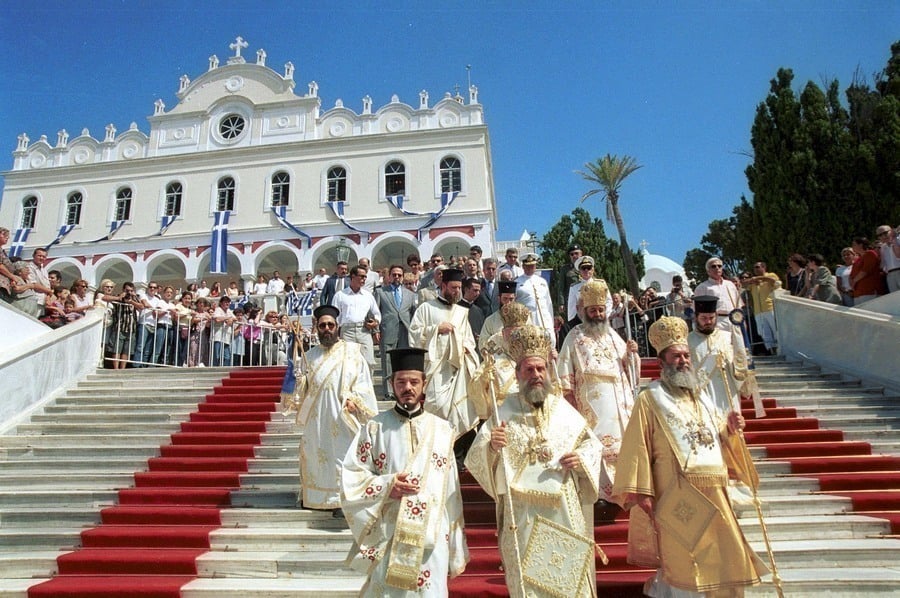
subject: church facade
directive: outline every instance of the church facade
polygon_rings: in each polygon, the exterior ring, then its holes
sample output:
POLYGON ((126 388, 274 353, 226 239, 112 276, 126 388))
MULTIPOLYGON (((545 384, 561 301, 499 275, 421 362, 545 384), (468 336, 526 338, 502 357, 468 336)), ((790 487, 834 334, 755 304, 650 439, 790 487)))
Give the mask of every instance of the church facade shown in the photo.
POLYGON ((63 271, 65 281, 83 277, 94 287, 101 279, 172 282, 252 279, 258 272, 288 274, 332 267, 339 257, 369 258, 376 269, 404 261, 408 254, 417 253, 426 261, 435 251, 447 257, 467 253, 470 245, 493 248, 496 220, 489 137, 476 87, 470 85, 466 98, 448 93, 434 104, 424 90, 413 107, 396 98, 377 109, 367 95, 358 113, 337 100, 332 108, 323 111, 316 82, 310 82, 302 95, 295 93, 294 67, 289 61, 279 73, 267 66, 265 50, 257 50, 253 62, 245 58, 247 43, 237 37, 224 64, 211 55, 207 70, 192 80, 185 74, 178 83, 177 104, 169 109, 157 99, 147 135, 134 124, 122 133, 109 124, 102 139, 94 139, 87 130, 75 138, 60 130, 54 146, 44 136, 33 142, 24 134, 19 137, 12 170, 5 172, 0 224, 15 232, 10 252, 29 258, 34 247, 51 246, 51 268, 63 271))

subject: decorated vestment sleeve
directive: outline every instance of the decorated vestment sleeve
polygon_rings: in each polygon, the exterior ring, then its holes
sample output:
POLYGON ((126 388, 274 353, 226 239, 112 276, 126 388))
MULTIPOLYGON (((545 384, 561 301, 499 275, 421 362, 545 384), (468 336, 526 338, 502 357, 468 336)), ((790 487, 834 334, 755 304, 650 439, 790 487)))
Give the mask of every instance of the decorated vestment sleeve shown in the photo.
POLYGON ((341 506, 348 521, 354 540, 354 545, 348 558, 351 567, 358 571, 366 573, 383 558, 390 536, 392 523, 384 520, 391 500, 389 496, 393 485, 394 474, 381 472, 385 457, 381 451, 379 439, 380 425, 375 421, 370 421, 358 432, 343 461, 341 475, 341 506))
POLYGON ((350 426, 355 430, 366 423, 379 412, 370 370, 362 354, 361 346, 354 343, 347 343, 348 358, 344 364, 348 380, 347 389, 342 389, 344 396, 342 397, 345 416, 353 419, 359 423, 350 426), (351 415, 346 411, 348 403, 353 403, 357 413, 351 415))
MULTIPOLYGON (((463 504, 457 468, 455 459, 450 458, 449 461, 451 465, 451 469, 447 476, 446 487, 446 509, 450 527, 449 532, 449 564, 448 571, 451 579, 463 573, 470 559, 465 533, 465 528, 463 514, 463 504)), ((452 454, 452 446, 447 454, 452 454)))
MULTIPOLYGON (((493 410, 491 396, 491 385, 495 377, 493 363, 493 359, 485 360, 481 363, 468 383, 467 388, 468 399, 474 406, 479 419, 484 420, 488 419, 493 410)), ((494 391, 497 392, 496 385, 494 391)))
POLYGON ((653 413, 646 402, 654 400, 649 390, 644 390, 639 395, 624 434, 617 463, 615 480, 612 493, 612 500, 627 510, 633 506, 628 500, 627 494, 637 494, 655 496, 652 466, 653 452, 652 433, 655 422, 653 413))
POLYGON ((490 446, 491 431, 494 426, 493 420, 487 420, 478 432, 465 460, 466 469, 470 472, 485 492, 496 501, 506 492, 505 481, 497 478, 502 475, 502 468, 498 468, 499 460, 499 452, 493 451, 490 446))

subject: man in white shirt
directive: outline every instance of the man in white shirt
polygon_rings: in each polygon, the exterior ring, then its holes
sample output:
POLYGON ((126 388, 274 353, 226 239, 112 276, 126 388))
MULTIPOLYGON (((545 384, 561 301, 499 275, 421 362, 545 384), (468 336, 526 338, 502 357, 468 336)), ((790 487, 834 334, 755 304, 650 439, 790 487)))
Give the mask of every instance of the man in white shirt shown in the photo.
POLYGON ((366 275, 366 269, 361 266, 355 266, 349 270, 349 285, 335 294, 331 304, 339 310, 338 323, 342 340, 362 344, 362 352, 371 371, 375 368, 374 343, 377 339, 378 332, 381 319, 381 313, 373 294, 363 287, 366 275))
POLYGON ((267 294, 278 294, 283 292, 285 285, 285 281, 281 277, 279 271, 274 271, 272 278, 268 282, 266 290, 267 294))
POLYGON ((729 318, 731 313, 742 308, 743 304, 740 293, 735 285, 724 277, 723 262, 718 256, 707 259, 706 270, 709 278, 697 286, 694 291, 694 297, 707 296, 713 296, 719 299, 717 311, 718 319, 717 327, 722 330, 731 333, 732 324, 729 318))
POLYGON ((518 250, 514 248, 508 248, 505 253, 505 258, 506 262, 504 264, 500 265, 497 271, 497 275, 502 280, 501 274, 505 271, 511 272, 513 281, 524 273, 523 268, 518 265, 518 250))
POLYGON ((137 362, 136 367, 144 367, 155 362, 154 358, 158 356, 158 351, 162 347, 157 348, 157 318, 164 310, 165 302, 159 294, 159 284, 152 280, 148 285, 145 295, 141 297, 142 309, 139 317, 138 336, 133 360, 137 362))
POLYGON ((886 282, 889 293, 900 290, 900 241, 898 241, 895 231, 888 225, 881 225, 876 230, 877 245, 881 260, 881 267, 886 275, 886 282))
POLYGON ((47 250, 41 247, 34 249, 32 259, 29 263, 29 282, 35 283, 40 286, 34 288, 38 307, 39 305, 42 311, 47 297, 53 293, 49 278, 49 273, 46 267, 47 255, 47 250))
POLYGON ((551 346, 556 347, 556 339, 553 315, 554 311, 547 282, 537 271, 538 256, 534 254, 528 254, 523 259, 523 267, 524 273, 516 279, 516 301, 528 307, 533 317, 533 324, 546 330, 551 340, 551 346))

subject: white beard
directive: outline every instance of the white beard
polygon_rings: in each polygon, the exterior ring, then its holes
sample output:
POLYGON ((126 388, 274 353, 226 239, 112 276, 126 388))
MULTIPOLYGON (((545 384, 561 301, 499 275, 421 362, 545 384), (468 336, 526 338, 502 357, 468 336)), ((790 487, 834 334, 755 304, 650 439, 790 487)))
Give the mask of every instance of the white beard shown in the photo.
POLYGON ((519 396, 532 406, 538 408, 542 407, 546 399, 551 392, 552 388, 549 378, 546 378, 541 386, 531 386, 526 383, 520 382, 519 396))
POLYGON ((692 390, 697 388, 699 384, 696 374, 692 369, 686 369, 680 372, 673 365, 665 365, 662 369, 660 378, 665 382, 673 386, 692 390))
POLYGON ((605 336, 610 333, 610 328, 608 320, 604 320, 601 322, 593 322, 589 320, 584 320, 583 325, 586 333, 590 336, 595 338, 605 336))

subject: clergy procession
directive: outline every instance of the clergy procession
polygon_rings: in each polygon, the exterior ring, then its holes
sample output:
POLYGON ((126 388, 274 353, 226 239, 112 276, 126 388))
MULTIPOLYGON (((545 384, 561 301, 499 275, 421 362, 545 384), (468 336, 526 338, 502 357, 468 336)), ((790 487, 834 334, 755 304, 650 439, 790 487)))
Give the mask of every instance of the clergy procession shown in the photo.
POLYGON ((494 501, 496 545, 506 588, 499 594, 476 588, 475 595, 597 597, 597 570, 609 562, 601 544, 595 541, 595 526, 628 515, 628 563, 655 570, 642 591, 656 597, 739 596, 771 571, 780 594, 774 558, 767 568, 751 549, 737 521, 734 504, 755 504, 763 527, 756 472, 744 440, 740 401, 753 397, 757 418, 765 415, 740 324, 721 318, 722 298, 712 294, 693 297, 692 333, 684 316, 661 316, 645 330, 661 367, 661 379, 642 384, 638 342, 611 324, 612 294, 592 260, 577 248, 574 271, 557 273, 567 305, 553 305, 548 271, 538 272, 538 255, 525 255, 520 269, 514 253, 499 277, 494 258, 448 268, 440 255, 431 258, 431 272, 417 274, 415 285, 404 285, 408 272, 399 264, 386 268, 387 277, 368 290, 356 267, 334 275, 336 292, 315 309, 312 329, 295 328, 288 351, 288 366, 282 390, 282 409, 294 413, 301 433, 298 507, 327 512, 348 524, 354 541, 346 564, 366 576, 362 596, 448 596, 452 579, 463 573, 471 559, 464 518, 466 487, 478 488, 494 501), (373 347, 380 348, 384 384, 377 387, 373 347), (576 310, 567 327, 554 326, 554 314, 569 312, 576 310), (477 282, 480 296, 463 297, 477 282))

